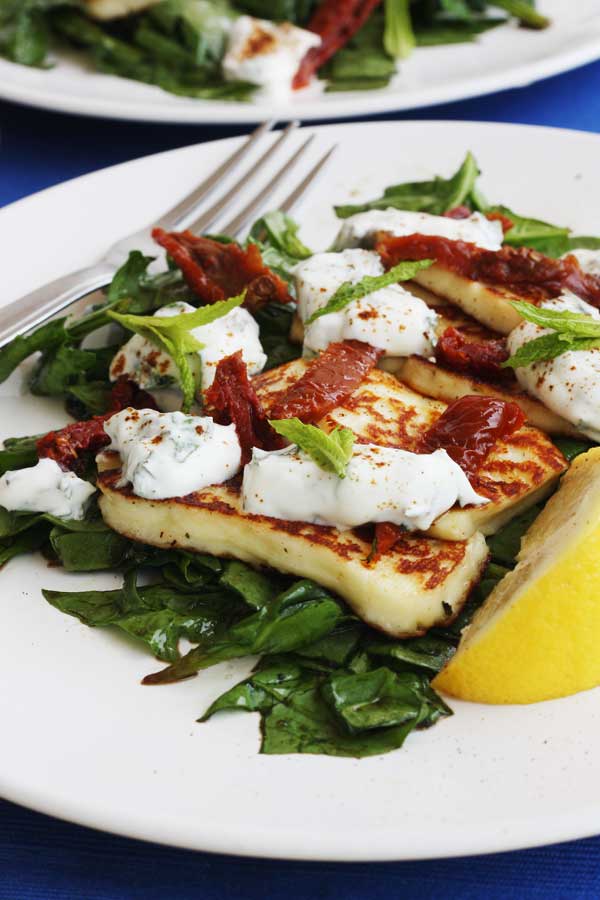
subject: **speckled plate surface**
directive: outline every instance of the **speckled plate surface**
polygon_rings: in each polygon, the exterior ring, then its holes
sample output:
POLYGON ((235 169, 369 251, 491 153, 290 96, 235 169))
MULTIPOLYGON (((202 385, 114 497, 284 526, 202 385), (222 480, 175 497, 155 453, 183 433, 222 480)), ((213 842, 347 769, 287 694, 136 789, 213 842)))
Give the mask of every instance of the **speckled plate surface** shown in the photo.
MULTIPOLYGON (((525 707, 490 707, 452 702, 455 715, 425 733, 411 735, 403 750, 367 760, 260 756, 257 716, 227 713, 202 726, 194 722, 209 702, 248 671, 247 663, 219 665, 182 684, 158 688, 141 687, 139 679, 156 665, 141 648, 109 631, 89 629, 43 602, 40 587, 81 589, 116 584, 109 575, 70 575, 49 567, 37 556, 14 560, 0 574, 0 632, 4 638, 0 658, 2 749, 0 756, 0 792, 9 799, 53 815, 122 834, 201 850, 291 858, 341 860, 392 860, 507 850, 589 835, 600 831, 600 694, 597 689, 567 699, 525 707)), ((341 149, 325 180, 299 211, 304 241, 316 248, 327 246, 336 230, 331 203, 371 196, 388 183, 453 172, 468 148, 474 152, 484 172, 480 186, 487 196, 526 213, 569 225, 584 233, 600 233, 599 136, 517 126, 422 122, 330 126, 318 129, 314 158, 335 140, 341 149), (367 164, 377 147, 377 165, 367 164)), ((4 247, 2 300, 6 303, 45 280, 92 261, 112 240, 160 213, 234 145, 229 141, 182 149, 102 171, 29 198, 0 212, 0 245, 4 247)), ((59 406, 24 395, 21 372, 0 388, 0 437, 39 432, 66 420, 59 406)))

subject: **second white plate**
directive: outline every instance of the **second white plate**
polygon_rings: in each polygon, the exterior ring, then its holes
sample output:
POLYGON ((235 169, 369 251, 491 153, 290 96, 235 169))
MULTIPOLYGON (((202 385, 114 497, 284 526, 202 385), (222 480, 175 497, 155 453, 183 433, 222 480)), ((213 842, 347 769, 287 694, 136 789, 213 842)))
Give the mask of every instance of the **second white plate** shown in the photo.
POLYGON ((62 55, 52 70, 31 69, 0 60, 0 97, 50 110, 132 120, 187 123, 231 123, 254 122, 269 118, 331 119, 417 108, 525 85, 586 63, 600 57, 600 12, 598 0, 539 0, 540 9, 554 20, 551 28, 538 32, 519 28, 514 24, 494 29, 480 37, 477 42, 418 49, 401 67, 401 71, 387 88, 376 91, 323 93, 317 85, 302 92, 286 103, 276 103, 262 99, 249 103, 234 103, 194 100, 171 95, 159 89, 131 81, 94 72, 74 56, 62 55))

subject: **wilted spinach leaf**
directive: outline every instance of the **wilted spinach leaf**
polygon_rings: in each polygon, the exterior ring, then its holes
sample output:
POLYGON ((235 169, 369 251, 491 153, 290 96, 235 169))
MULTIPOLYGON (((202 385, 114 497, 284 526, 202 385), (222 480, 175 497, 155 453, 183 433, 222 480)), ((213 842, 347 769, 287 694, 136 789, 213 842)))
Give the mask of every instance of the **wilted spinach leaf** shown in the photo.
POLYGON ((223 695, 212 704, 200 721, 205 721, 218 711, 237 710, 260 712, 262 720, 262 741, 261 752, 269 754, 294 753, 321 753, 330 755, 362 757, 386 752, 401 746, 408 735, 415 727, 425 727, 451 712, 421 677, 408 673, 396 674, 387 669, 379 669, 360 675, 342 671, 331 673, 317 671, 282 657, 265 657, 252 676, 223 695))
POLYGON ((145 642, 159 659, 170 662, 179 658, 178 644, 182 637, 194 642, 199 642, 216 639, 240 613, 240 605, 222 594, 206 594, 198 597, 178 592, 166 584, 138 588, 133 593, 125 590, 76 592, 42 591, 46 600, 62 612, 75 616, 87 626, 117 626, 132 636, 145 642))
POLYGON ((454 207, 464 204, 473 190, 479 171, 472 153, 468 153, 457 172, 448 179, 437 176, 431 180, 420 182, 410 182, 393 185, 385 189, 382 197, 362 204, 335 206, 336 215, 340 218, 346 218, 357 213, 373 209, 396 208, 406 210, 426 212, 432 214, 441 215, 454 207))
POLYGON ((295 583, 253 614, 241 620, 212 645, 205 645, 191 650, 179 661, 166 669, 148 676, 143 681, 147 684, 158 684, 167 683, 195 675, 199 671, 222 661, 255 654, 285 653, 315 642, 331 632, 346 614, 339 601, 335 599, 323 588, 311 581, 302 580, 295 583))

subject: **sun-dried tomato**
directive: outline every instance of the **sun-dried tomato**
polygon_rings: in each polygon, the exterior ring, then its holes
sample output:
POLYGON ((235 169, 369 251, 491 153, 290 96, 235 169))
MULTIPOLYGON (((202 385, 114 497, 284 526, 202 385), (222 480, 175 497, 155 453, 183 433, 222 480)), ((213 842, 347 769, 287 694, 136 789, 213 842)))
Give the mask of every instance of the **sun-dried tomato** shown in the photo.
POLYGON ((392 550, 398 541, 404 535, 404 530, 401 526, 388 522, 376 523, 371 553, 369 554, 368 561, 371 564, 378 562, 381 558, 392 550))
POLYGON ((449 456, 470 476, 475 474, 498 441, 510 436, 525 423, 525 415, 516 403, 478 395, 469 395, 460 398, 449 405, 424 436, 423 441, 423 449, 430 452, 441 448, 445 449, 449 456))
POLYGON ((490 378, 494 380, 510 381, 514 380, 514 375, 511 369, 502 368, 501 364, 508 359, 509 353, 505 338, 472 341, 467 339, 460 330, 450 326, 441 335, 435 348, 435 358, 439 364, 454 371, 469 374, 479 378, 490 378))
POLYGON ((367 343, 352 340, 338 343, 332 343, 309 367, 297 382, 290 386, 283 396, 274 403, 270 417, 276 419, 297 417, 306 423, 316 422, 350 396, 376 364, 384 352, 367 343))
POLYGON ((486 218, 491 221, 499 221, 505 234, 513 228, 514 223, 509 217, 502 213, 493 211, 493 212, 484 213, 486 218))
POLYGON ((53 459, 66 469, 78 469, 84 453, 97 453, 111 441, 104 430, 104 424, 109 415, 95 417, 86 421, 72 423, 57 431, 50 432, 38 440, 37 449, 39 458, 48 457, 53 459))
POLYGON ((322 0, 315 10, 306 27, 321 37, 321 44, 317 47, 311 48, 302 60, 293 82, 294 89, 305 87, 320 67, 342 48, 365 23, 373 12, 380 4, 382 0, 322 0))
POLYGON ((203 303, 209 304, 236 296, 246 289, 244 306, 253 311, 271 302, 288 303, 291 299, 286 283, 264 264, 258 246, 252 243, 245 249, 234 243, 225 244, 205 237, 197 236, 188 231, 179 233, 173 232, 169 233, 156 227, 152 233, 154 240, 163 247, 181 270, 187 283, 203 303))
POLYGON ((529 248, 506 246, 497 251, 485 250, 467 242, 450 240, 442 237, 417 234, 401 237, 382 234, 376 245, 385 267, 389 269, 403 260, 435 259, 440 265, 471 280, 504 287, 516 294, 535 303, 555 297, 565 290, 569 290, 596 307, 600 307, 600 277, 584 273, 575 257, 570 255, 563 259, 553 259, 529 248))
MULTIPOLYGON (((514 223, 510 218, 502 213, 495 211, 484 213, 484 216, 490 221, 500 221, 504 235, 513 227, 514 223)), ((473 215, 473 211, 466 205, 459 205, 445 212, 444 217, 460 220, 467 218, 473 215)))
POLYGON ((148 409, 159 410, 156 401, 151 394, 139 388, 137 384, 127 377, 121 376, 112 387, 110 401, 110 415, 129 407, 137 409, 148 409))
POLYGON ((452 208, 446 211, 443 215, 445 217, 457 220, 468 218, 472 215, 472 210, 468 206, 464 205, 460 205, 452 208))
POLYGON ((120 378, 114 386, 111 393, 111 407, 109 412, 84 421, 72 423, 59 430, 50 432, 37 440, 37 451, 40 458, 47 457, 56 460, 64 469, 78 469, 82 467, 84 454, 96 453, 108 444, 110 440, 104 429, 104 423, 116 413, 128 407, 139 409, 157 409, 156 401, 150 394, 139 389, 135 383, 125 378, 120 378))
POLYGON ((242 351, 239 351, 219 361, 216 370, 214 382, 207 391, 205 397, 207 412, 220 424, 234 424, 242 450, 242 464, 246 464, 251 458, 253 447, 270 450, 279 448, 284 445, 281 439, 270 426, 266 414, 249 378, 246 365, 242 357, 242 351))

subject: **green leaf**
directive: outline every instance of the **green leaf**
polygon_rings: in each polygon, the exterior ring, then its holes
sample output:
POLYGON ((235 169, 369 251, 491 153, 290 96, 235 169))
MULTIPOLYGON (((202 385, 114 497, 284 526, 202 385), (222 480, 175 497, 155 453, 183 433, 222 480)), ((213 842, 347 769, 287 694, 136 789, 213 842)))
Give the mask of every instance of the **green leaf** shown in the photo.
POLYGON ((55 526, 50 532, 49 538, 51 546, 64 569, 73 572, 84 572, 110 569, 118 566, 125 560, 130 545, 130 541, 106 526, 102 529, 85 531, 66 531, 59 526, 55 526))
POLYGON ((294 306, 290 304, 280 304, 271 302, 256 311, 253 315, 259 326, 259 338, 264 351, 267 355, 267 361, 264 368, 265 371, 300 357, 302 353, 302 345, 289 340, 290 331, 295 312, 294 306))
POLYGON ((315 0, 237 0, 235 5, 237 9, 259 18, 271 19, 277 21, 288 21, 304 25, 316 3, 315 0))
POLYGON ((594 446, 592 442, 566 437, 554 437, 552 440, 556 447, 561 451, 568 463, 573 461, 576 457, 586 452, 594 446))
POLYGON ((454 647, 445 640, 427 635, 423 637, 407 640, 368 640, 364 645, 367 653, 395 669, 424 670, 433 674, 438 673, 454 653, 454 647))
MULTIPOLYGON (((92 503, 84 520, 71 521, 57 518, 47 513, 26 513, 9 511, 0 506, 0 556, 18 544, 24 548, 21 552, 26 552, 28 540, 32 542, 32 550, 50 542, 49 546, 64 568, 70 571, 87 571, 110 568, 122 561, 131 543, 110 529, 99 516, 92 503)), ((4 563, 16 553, 9 553, 2 558, 4 563)))
POLYGON ((0 383, 4 382, 19 364, 35 352, 49 349, 61 344, 65 337, 64 319, 50 321, 27 336, 18 336, 0 350, 0 383))
POLYGON ((4 447, 0 452, 0 477, 7 471, 35 466, 38 460, 37 443, 40 435, 30 437, 14 438, 5 439, 4 443, 4 447))
POLYGON ((381 275, 375 276, 366 276, 357 283, 344 282, 335 292, 325 306, 318 309, 307 319, 305 325, 309 325, 314 321, 322 316, 339 311, 351 303, 387 286, 403 281, 410 280, 421 270, 429 268, 435 260, 425 259, 414 261, 403 261, 381 275))
POLYGON ((500 8, 504 10, 510 15, 518 18, 521 24, 527 27, 538 29, 543 29, 547 27, 551 24, 551 20, 535 10, 530 0, 493 0, 492 5, 500 8))
POLYGON ((52 28, 65 40, 77 47, 86 49, 97 67, 101 71, 156 85, 174 94, 206 99, 245 100, 253 93, 255 86, 244 82, 225 82, 216 60, 204 52, 198 40, 191 41, 189 22, 180 22, 174 35, 170 30, 172 19, 166 18, 162 23, 155 9, 133 19, 133 28, 117 30, 112 22, 105 24, 94 22, 78 12, 60 8, 52 17, 52 28))
POLYGON ((345 46, 340 49, 319 72, 319 76, 327 81, 326 91, 369 90, 385 87, 396 72, 396 62, 386 51, 384 44, 385 21, 383 11, 375 10, 364 25, 359 29, 345 46))
POLYGON ((417 27, 415 31, 416 43, 418 47, 422 47, 474 42, 480 34, 504 24, 506 20, 500 17, 496 18, 487 17, 468 20, 456 19, 440 19, 438 24, 417 27))
POLYGON ((155 684, 168 683, 192 676, 199 671, 222 661, 254 654, 286 653, 311 644, 332 632, 345 615, 339 602, 320 586, 306 579, 295 583, 271 602, 233 626, 220 640, 191 650, 178 662, 163 671, 147 676, 144 680, 144 684, 155 684))
POLYGON ((246 292, 242 292, 239 296, 202 307, 193 312, 170 316, 145 316, 119 313, 112 310, 108 310, 108 316, 127 329, 141 335, 171 357, 177 366, 183 397, 182 407, 184 412, 189 411, 194 400, 196 385, 188 355, 202 349, 205 346, 190 333, 193 329, 206 325, 224 316, 243 303, 246 292))
POLYGON ((600 322, 585 314, 545 309, 520 301, 511 301, 512 305, 524 319, 540 327, 552 329, 552 333, 540 336, 522 345, 515 354, 502 364, 505 367, 515 367, 525 366, 537 361, 550 360, 568 351, 589 350, 600 346, 600 322))
POLYGON ((260 243, 261 247, 270 246, 280 251, 289 260, 298 261, 311 257, 312 251, 298 238, 299 225, 291 217, 276 209, 264 215, 251 227, 250 238, 260 243))
POLYGON ((11 538, 0 539, 0 568, 13 558, 19 555, 34 552, 41 548, 47 542, 48 536, 48 527, 43 523, 20 532, 11 538))
POLYGON ((129 594, 125 590, 66 592, 44 590, 43 595, 49 603, 64 613, 77 617, 81 622, 92 627, 113 625, 144 642, 158 658, 168 662, 176 661, 180 656, 178 646, 181 637, 195 642, 215 639, 239 612, 234 603, 229 609, 221 596, 208 594, 204 597, 197 597, 179 593, 172 587, 160 584, 141 588, 129 594))
POLYGON ((593 318, 589 315, 572 312, 568 310, 562 311, 547 309, 522 301, 511 301, 511 304, 524 319, 543 328, 551 328, 562 335, 587 338, 600 338, 600 321, 593 318))
POLYGON ((79 384, 86 385, 86 379, 108 379, 108 372, 111 361, 117 349, 116 347, 104 347, 91 350, 83 350, 66 341, 59 346, 45 351, 30 378, 29 385, 32 394, 46 396, 63 396, 79 384))
POLYGON ((346 205, 334 207, 338 218, 346 218, 357 213, 372 209, 396 208, 413 211, 420 211, 432 214, 441 215, 454 207, 464 204, 473 190, 479 172, 476 161, 471 153, 467 153, 464 161, 455 174, 449 179, 438 177, 428 181, 403 183, 391 186, 385 189, 383 196, 372 201, 357 205, 346 205))
POLYGON ((375 729, 406 725, 410 723, 414 726, 429 718, 428 724, 432 724, 439 715, 450 714, 449 710, 438 697, 437 704, 425 707, 425 693, 430 691, 425 680, 416 674, 408 673, 395 673, 387 668, 379 668, 360 674, 337 672, 332 675, 323 687, 323 695, 349 733, 356 734, 375 729))
POLYGON ((541 360, 550 360, 569 350, 579 349, 575 345, 573 339, 564 339, 560 334, 552 333, 535 338, 519 347, 514 355, 500 365, 504 368, 508 367, 515 368, 526 366, 541 360))
POLYGON ((223 572, 220 578, 220 583, 227 588, 235 592, 250 606, 255 609, 261 609, 274 600, 276 589, 273 579, 238 560, 230 560, 225 563, 223 572))
POLYGON ((498 213, 507 217, 513 222, 513 227, 504 235, 504 243, 517 246, 530 246, 535 248, 542 242, 559 239, 563 240, 568 238, 570 232, 569 228, 557 226, 535 218, 525 217, 502 205, 494 205, 485 207, 485 213, 498 213))
POLYGON ((519 551, 522 537, 540 513, 542 507, 538 504, 517 515, 506 525, 493 535, 486 539, 494 562, 512 568, 516 563, 516 557, 519 551))
POLYGON ((111 406, 111 396, 112 384, 107 381, 92 381, 76 384, 70 384, 65 390, 67 397, 67 410, 76 420, 81 420, 108 412, 111 406))
POLYGON ((334 473, 340 478, 345 478, 347 466, 353 454, 354 434, 350 429, 337 427, 328 434, 314 425, 302 423, 300 419, 294 417, 289 419, 269 420, 270 424, 276 432, 298 446, 300 450, 308 454, 318 466, 326 471, 334 473))
POLYGON ((159 26, 160 30, 177 40, 193 54, 193 58, 198 66, 210 67, 219 63, 223 55, 227 41, 229 22, 238 15, 227 0, 164 0, 149 10, 148 17, 152 23, 159 26))
POLYGON ((131 251, 125 263, 115 273, 107 292, 107 299, 110 304, 123 299, 138 297, 145 284, 148 268, 154 257, 144 255, 139 251, 131 251))
POLYGON ((385 50, 392 58, 401 59, 410 56, 416 46, 416 41, 412 25, 410 10, 410 0, 385 0, 384 4, 385 18, 385 28, 383 42, 385 50))
POLYGON ((344 665, 356 650, 365 630, 363 624, 349 617, 348 621, 344 621, 329 634, 315 642, 296 651, 296 655, 303 658, 304 664, 306 660, 316 660, 331 666, 337 666, 344 665))
POLYGON ((431 724, 442 715, 448 715, 450 711, 421 678, 410 674, 358 675, 349 672, 323 673, 296 663, 284 657, 265 658, 251 677, 227 692, 212 704, 200 721, 205 721, 220 710, 259 712, 262 718, 262 754, 305 753, 352 757, 366 757, 399 748, 413 729, 431 724), (381 725, 387 721, 402 723, 381 725))

